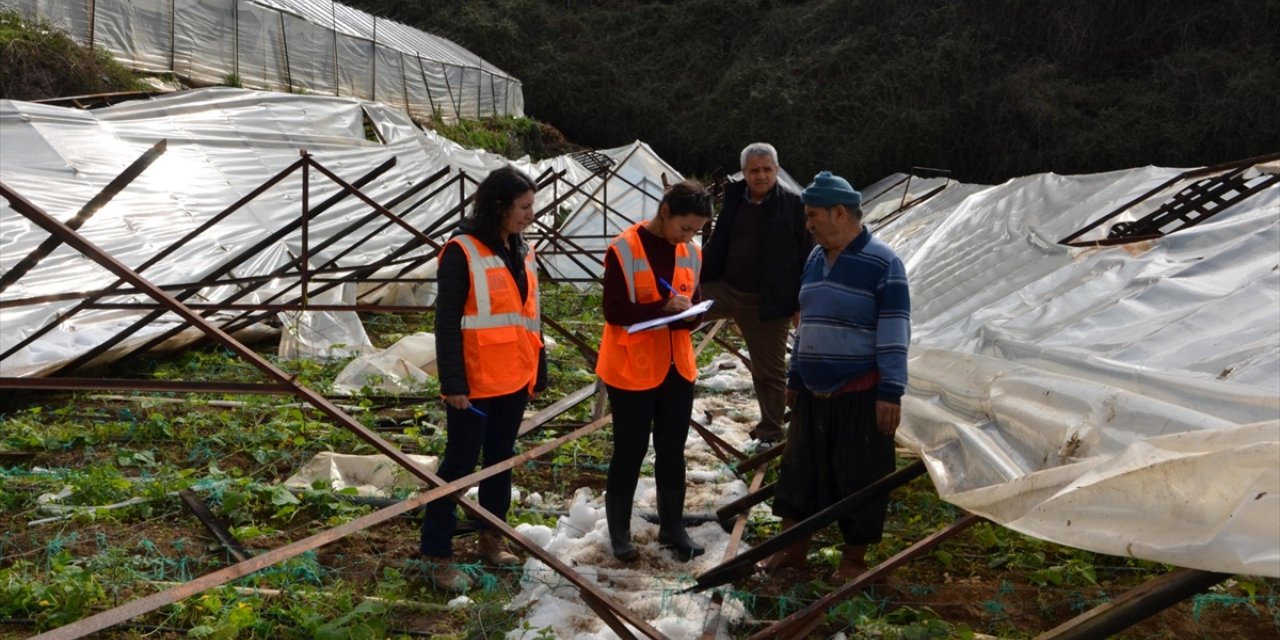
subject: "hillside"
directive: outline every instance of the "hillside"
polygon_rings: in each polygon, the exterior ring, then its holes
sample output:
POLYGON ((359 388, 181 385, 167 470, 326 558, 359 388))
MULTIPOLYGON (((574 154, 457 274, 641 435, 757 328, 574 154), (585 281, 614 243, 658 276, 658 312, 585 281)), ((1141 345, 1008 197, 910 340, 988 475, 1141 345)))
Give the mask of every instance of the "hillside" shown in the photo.
POLYGON ((1280 53, 1274 35, 1280 32, 1280 0, 1203 3, 1192 0, 1070 3, 1004 0, 934 2, 930 0, 688 0, 683 2, 506 0, 490 3, 443 0, 426 4, 405 0, 356 0, 353 5, 450 37, 522 79, 528 114, 559 126, 572 141, 602 147, 643 139, 682 170, 700 174, 736 170, 736 153, 744 143, 761 138, 778 144, 786 168, 802 178, 825 166, 849 174, 861 185, 915 165, 944 168, 963 181, 992 182, 1036 172, 1083 173, 1146 165, 1199 166, 1280 150, 1280 53))
POLYGON ((18 12, 0 7, 0 67, 6 71, 0 77, 0 98, 31 100, 90 94, 140 90, 144 88, 133 73, 116 62, 107 52, 82 46, 67 34, 40 20, 26 20, 18 12))

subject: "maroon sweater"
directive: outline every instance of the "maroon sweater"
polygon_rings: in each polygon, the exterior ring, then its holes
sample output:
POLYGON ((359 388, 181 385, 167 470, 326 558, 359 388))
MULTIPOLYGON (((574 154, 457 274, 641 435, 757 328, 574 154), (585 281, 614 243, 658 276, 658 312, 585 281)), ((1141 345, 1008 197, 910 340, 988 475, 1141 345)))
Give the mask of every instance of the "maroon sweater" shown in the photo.
MULTIPOLYGON (((624 327, 670 314, 662 310, 667 298, 651 303, 632 303, 628 297, 626 280, 616 254, 610 250, 606 255, 603 291, 603 307, 605 319, 608 323, 624 327)), ((672 283, 675 261, 675 246, 643 227, 638 230, 645 253, 655 277, 672 283)), ((701 315, 669 325, 675 329, 695 329, 701 321, 701 315)), ((695 289, 690 301, 696 304, 700 301, 700 289, 695 289)))

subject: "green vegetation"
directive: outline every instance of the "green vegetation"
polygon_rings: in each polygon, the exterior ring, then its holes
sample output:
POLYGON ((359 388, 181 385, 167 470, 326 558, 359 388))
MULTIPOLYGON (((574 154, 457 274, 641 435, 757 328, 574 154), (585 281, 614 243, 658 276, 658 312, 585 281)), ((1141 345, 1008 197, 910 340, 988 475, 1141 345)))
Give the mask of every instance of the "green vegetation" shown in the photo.
POLYGON ((108 52, 86 48, 65 33, 40 20, 30 21, 14 10, 4 9, 0 11, 0 67, 5 70, 0 76, 0 99, 35 100, 55 97, 138 90, 143 89, 133 73, 115 61, 108 52))
MULTIPOLYGON (((601 3, 447 0, 426 6, 403 0, 365 0, 355 3, 449 35, 523 79, 530 111, 561 125, 576 139, 607 147, 641 137, 690 174, 735 170, 737 150, 750 139, 772 140, 797 178, 829 166, 865 182, 916 164, 950 168, 961 179, 990 180, 1042 170, 1082 172, 1146 164, 1193 165, 1274 151, 1279 145, 1276 0, 1225 8, 1186 0, 1113 6, 1014 1, 946 2, 711 0, 665 3, 617 0, 601 3)), ((0 399, 0 452, 8 453, 0 467, 0 637, 25 637, 222 567, 230 561, 176 495, 196 491, 242 545, 260 553, 368 513, 373 508, 322 482, 294 492, 279 483, 319 451, 373 454, 371 446, 285 397, 155 393, 124 398, 46 394, 0 399), (47 505, 49 495, 77 509, 61 512, 47 505)), ((467 608, 446 609, 449 598, 422 582, 414 561, 417 522, 401 518, 139 618, 146 629, 115 628, 108 637, 277 638, 399 638, 406 628, 444 638, 495 637, 520 627, 520 612, 504 609, 520 587, 521 573, 464 564, 478 585, 467 608)), ((888 638, 1029 637, 1148 580, 1168 567, 1053 545, 994 525, 978 525, 895 573, 893 578, 827 611, 821 637, 841 632, 888 638)), ((130 72, 42 23, 32 24, 0 11, 0 97, 24 99, 137 89, 130 72)), ((1280 582, 1240 576, 1134 629, 1127 637, 1271 637, 1280 627, 1280 582)), ((443 411, 430 384, 406 397, 380 397, 370 389, 340 401, 360 420, 409 453, 441 454, 443 411)), ((606 429, 515 469, 515 485, 542 494, 551 510, 580 487, 602 488, 612 446, 606 429)), ((810 548, 812 572, 794 580, 747 580, 724 592, 762 621, 789 615, 829 592, 820 567, 838 564, 840 541, 831 527, 810 548)), ((553 128, 524 117, 435 126, 447 138, 509 156, 547 157, 573 150, 553 128)), ((922 477, 894 495, 885 540, 868 559, 881 562, 959 516, 922 477)), ((152 380, 266 381, 264 375, 218 346, 168 356, 136 358, 112 368, 152 380)), ((543 311, 593 346, 599 340, 599 291, 548 284, 543 290, 543 311)), ((594 381, 588 361, 571 341, 549 330, 551 386, 532 407, 541 408, 594 381)), ((366 325, 379 348, 432 326, 431 314, 366 314, 366 325)), ((267 356, 309 386, 326 393, 345 361, 282 360, 267 356)), ((517 445, 525 450, 591 418, 589 401, 517 445)), ((755 544, 778 531, 775 519, 752 518, 745 541, 755 544)), ((511 513, 510 521, 555 526, 556 514, 532 509, 511 513)), ((733 637, 748 637, 756 628, 736 628, 733 637)))
POLYGON ((1085 173, 1149 165, 1196 167, 1280 150, 1280 53, 1274 41, 1280 30, 1280 1, 1199 3, 1194 0, 1064 3, 1045 0, 728 0, 565 2, 534 0, 469 1, 353 0, 354 5, 449 37, 522 79, 527 113, 556 125, 573 141, 601 148, 642 139, 683 172, 700 175, 737 171, 737 153, 747 141, 768 140, 779 146, 783 164, 799 181, 826 167, 844 173, 860 185, 915 166, 945 168, 964 181, 991 182, 1036 172, 1085 173))
MULTIPOLYGON (((50 394, 0 402, 0 452, 22 452, 27 457, 0 469, 0 638, 25 637, 226 566, 231 560, 176 495, 184 489, 197 494, 250 553, 261 553, 369 513, 374 508, 321 481, 301 490, 286 490, 280 483, 317 452, 374 453, 370 445, 283 397, 197 394, 114 396, 50 394), (63 495, 59 503, 82 507, 62 515, 45 505, 48 495, 63 495)), ((496 637, 521 627, 521 612, 505 610, 526 579, 519 570, 497 570, 475 561, 474 536, 458 538, 460 566, 476 580, 469 606, 447 609, 452 594, 439 593, 423 580, 415 557, 418 521, 402 517, 139 618, 101 635, 110 638, 164 637, 301 639, 403 637, 407 630, 445 638, 496 637)), ((993 525, 978 525, 898 570, 887 580, 828 610, 817 634, 911 639, 976 637, 1028 638, 1164 572, 1168 567, 1058 546, 993 525)), ((1280 582, 1240 576, 1135 628, 1121 638, 1266 637, 1280 628, 1280 582)), ((514 486, 543 495, 543 507, 513 510, 508 521, 554 527, 566 500, 581 486, 602 491, 612 450, 607 428, 514 469, 514 486)), ((833 589, 822 577, 839 562, 840 539, 832 526, 815 537, 806 572, 739 581, 723 592, 761 620, 775 620, 807 606, 833 589)), ((443 411, 430 388, 419 396, 396 398, 365 393, 339 400, 356 418, 408 453, 440 454, 444 448, 443 411)), ((884 542, 870 553, 871 562, 882 561, 958 518, 957 509, 939 498, 927 476, 894 493, 884 542)), ((261 374, 221 347, 205 347, 170 356, 137 357, 116 366, 132 375, 161 380, 264 381, 261 374)), ((549 284, 542 290, 544 310, 591 345, 598 341, 599 290, 549 284)), ((559 338, 550 353, 552 387, 534 403, 540 408, 593 381, 587 361, 570 340, 559 338)), ((376 347, 433 327, 431 314, 366 314, 363 320, 376 347)), ((307 385, 326 391, 345 361, 284 360, 267 355, 307 385)), ((525 451, 590 419, 589 401, 516 445, 525 451)), ((775 519, 752 517, 744 542, 756 544, 778 531, 775 519)), ((749 637, 758 627, 730 628, 731 637, 749 637)), ((549 637, 539 629, 527 628, 525 637, 549 637)))
POLYGON ((559 131, 548 124, 526 117, 491 117, 480 120, 465 120, 452 124, 437 122, 428 125, 443 136, 468 148, 478 148, 513 159, 518 159, 526 155, 538 160, 565 154, 580 149, 575 145, 569 143, 559 131))

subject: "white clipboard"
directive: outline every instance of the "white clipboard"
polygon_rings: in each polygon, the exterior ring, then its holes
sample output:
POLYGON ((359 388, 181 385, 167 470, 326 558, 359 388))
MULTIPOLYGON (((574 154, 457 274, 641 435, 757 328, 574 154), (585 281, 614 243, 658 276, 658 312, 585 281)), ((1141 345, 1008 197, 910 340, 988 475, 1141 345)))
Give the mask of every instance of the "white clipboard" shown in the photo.
POLYGON ((629 334, 668 324, 701 314, 707 311, 713 304, 714 300, 704 300, 699 303, 692 306, 687 310, 673 315, 658 318, 634 324, 628 327, 627 331, 629 334))

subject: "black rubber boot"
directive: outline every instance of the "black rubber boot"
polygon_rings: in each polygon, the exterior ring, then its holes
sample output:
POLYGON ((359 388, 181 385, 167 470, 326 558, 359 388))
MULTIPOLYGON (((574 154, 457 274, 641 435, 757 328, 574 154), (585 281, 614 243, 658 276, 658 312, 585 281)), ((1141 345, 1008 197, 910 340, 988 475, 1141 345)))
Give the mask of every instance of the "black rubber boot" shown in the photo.
POLYGON ((661 546, 671 549, 678 560, 687 561, 704 553, 704 548, 694 543, 688 535, 683 522, 683 507, 684 491, 673 491, 665 493, 659 491, 658 496, 659 533, 657 538, 661 546))
POLYGON ((631 540, 630 529, 630 518, 632 507, 632 502, 629 498, 624 500, 610 492, 606 492, 605 499, 606 515, 612 551, 613 555, 619 560, 626 562, 634 561, 639 554, 637 549, 631 540))

